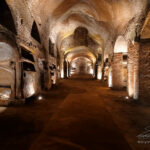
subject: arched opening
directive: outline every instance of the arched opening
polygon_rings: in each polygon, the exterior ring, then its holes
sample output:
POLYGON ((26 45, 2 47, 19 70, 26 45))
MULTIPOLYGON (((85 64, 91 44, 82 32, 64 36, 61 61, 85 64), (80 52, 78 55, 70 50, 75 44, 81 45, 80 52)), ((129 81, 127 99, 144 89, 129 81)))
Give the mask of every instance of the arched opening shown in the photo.
POLYGON ((1 11, 0 16, 0 24, 2 25, 11 31, 15 34, 17 34, 15 26, 13 17, 12 16, 11 12, 6 2, 4 1, 6 0, 1 0, 0 5, 0 13, 1 11))
POLYGON ((41 43, 40 35, 38 29, 36 22, 34 21, 32 26, 31 35, 32 37, 40 43, 41 43))

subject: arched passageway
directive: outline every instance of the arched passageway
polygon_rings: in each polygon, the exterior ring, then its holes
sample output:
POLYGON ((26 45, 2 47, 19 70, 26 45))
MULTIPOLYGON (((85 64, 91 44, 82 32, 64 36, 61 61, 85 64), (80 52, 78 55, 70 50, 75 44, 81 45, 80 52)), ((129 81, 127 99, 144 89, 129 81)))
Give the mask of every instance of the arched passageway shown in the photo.
POLYGON ((85 150, 115 150, 126 149, 141 150, 141 144, 145 144, 142 149, 147 150, 147 145, 150 139, 142 138, 144 131, 141 131, 149 122, 150 72, 150 1, 148 0, 91 0, 42 0, 44 1, 36 0, 1 0, 0 5, 0 105, 9 107, 0 107, 0 149, 30 150, 34 149, 70 150, 78 149, 85 150))

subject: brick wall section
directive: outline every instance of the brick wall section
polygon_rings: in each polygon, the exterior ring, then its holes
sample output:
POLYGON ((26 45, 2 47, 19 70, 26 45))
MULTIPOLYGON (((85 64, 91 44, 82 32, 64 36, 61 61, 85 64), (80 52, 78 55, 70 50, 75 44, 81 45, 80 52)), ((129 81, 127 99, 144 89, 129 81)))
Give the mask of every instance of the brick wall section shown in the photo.
POLYGON ((129 96, 135 99, 138 99, 139 93, 139 43, 137 42, 133 43, 135 44, 130 43, 129 45, 128 54, 128 90, 129 96))
POLYGON ((139 65, 140 73, 140 98, 148 100, 150 100, 150 42, 146 42, 148 43, 141 43, 140 50, 140 58, 139 63, 140 61, 139 65))
POLYGON ((122 71, 123 63, 122 65, 123 61, 123 57, 122 53, 114 53, 114 55, 112 65, 112 77, 113 85, 113 89, 122 89, 123 87, 123 76, 122 71))

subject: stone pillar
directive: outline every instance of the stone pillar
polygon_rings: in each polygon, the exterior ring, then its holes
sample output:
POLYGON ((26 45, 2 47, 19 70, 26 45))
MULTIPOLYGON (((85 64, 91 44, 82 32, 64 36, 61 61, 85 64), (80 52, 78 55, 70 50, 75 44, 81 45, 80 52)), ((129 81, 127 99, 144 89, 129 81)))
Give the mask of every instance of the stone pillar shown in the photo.
POLYGON ((123 87, 123 76, 122 72, 123 62, 123 54, 121 53, 114 53, 112 65, 112 80, 113 88, 116 89, 122 89, 123 87))
POLYGON ((138 99, 139 95, 139 43, 137 42, 133 43, 135 44, 130 43, 129 45, 128 54, 128 95, 132 98, 134 99, 138 99))

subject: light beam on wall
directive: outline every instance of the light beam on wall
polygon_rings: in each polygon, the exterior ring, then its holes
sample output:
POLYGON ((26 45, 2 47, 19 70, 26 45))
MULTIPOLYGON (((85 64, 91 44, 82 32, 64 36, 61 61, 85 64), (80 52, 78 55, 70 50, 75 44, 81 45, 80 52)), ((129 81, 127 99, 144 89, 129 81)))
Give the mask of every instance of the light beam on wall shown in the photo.
POLYGON ((64 70, 62 68, 61 73, 61 78, 64 78, 64 70))
POLYGON ((93 74, 94 72, 93 68, 90 69, 90 74, 93 74))
POLYGON ((109 88, 111 88, 113 86, 112 83, 112 69, 110 68, 109 70, 108 83, 109 88))
POLYGON ((102 73, 101 66, 98 66, 97 79, 100 80, 102 79, 102 73))

